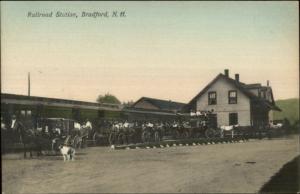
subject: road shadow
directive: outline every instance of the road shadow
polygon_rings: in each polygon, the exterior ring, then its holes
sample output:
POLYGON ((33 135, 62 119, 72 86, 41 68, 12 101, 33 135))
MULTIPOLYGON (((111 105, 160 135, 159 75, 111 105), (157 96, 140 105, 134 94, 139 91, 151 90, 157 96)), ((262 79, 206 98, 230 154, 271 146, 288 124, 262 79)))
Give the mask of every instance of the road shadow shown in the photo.
POLYGON ((77 153, 76 151, 76 155, 87 155, 87 153, 77 153))
POLYGON ((267 183, 263 185, 259 192, 260 193, 296 193, 300 191, 299 183, 300 179, 299 177, 300 169, 299 163, 300 161, 300 155, 287 163, 273 176, 271 178, 267 183))
MULTIPOLYGON (((37 153, 33 152, 33 156, 31 158, 28 152, 27 155, 26 159, 25 157, 24 159, 23 152, 17 152, 19 153, 15 153, 1 154, 1 160, 60 160, 62 159, 62 155, 59 152, 55 153, 44 153, 41 155, 37 156, 37 153)), ((81 153, 76 153, 75 156, 78 159, 81 160, 81 158, 76 156, 84 156, 88 154, 86 153, 79 152, 81 153)))

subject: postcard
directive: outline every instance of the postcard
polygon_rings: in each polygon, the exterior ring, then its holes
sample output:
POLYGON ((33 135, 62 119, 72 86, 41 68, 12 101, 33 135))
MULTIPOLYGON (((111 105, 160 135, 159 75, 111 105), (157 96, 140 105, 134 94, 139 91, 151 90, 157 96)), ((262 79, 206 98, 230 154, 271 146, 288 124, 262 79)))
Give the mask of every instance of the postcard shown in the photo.
POLYGON ((219 193, 299 192, 299 73, 299 1, 99 1, 1 1, 1 134, 2 194, 17 193, 219 193))

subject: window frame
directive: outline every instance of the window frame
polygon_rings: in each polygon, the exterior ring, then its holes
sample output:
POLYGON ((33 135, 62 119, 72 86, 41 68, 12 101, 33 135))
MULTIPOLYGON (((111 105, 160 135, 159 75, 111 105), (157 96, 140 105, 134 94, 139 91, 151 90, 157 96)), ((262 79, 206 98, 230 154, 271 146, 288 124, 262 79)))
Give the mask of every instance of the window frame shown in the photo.
POLYGON ((208 105, 216 105, 217 103, 217 92, 215 91, 211 91, 209 92, 208 93, 208 105), (211 93, 212 94, 215 94, 215 98, 210 98, 211 93), (211 99, 215 99, 215 103, 212 103, 211 99))
POLYGON ((238 102, 238 95, 237 90, 229 90, 228 93, 228 104, 237 104, 238 102), (235 92, 236 96, 235 98, 234 98, 230 96, 231 92, 235 92), (235 102, 232 102, 231 99, 235 99, 235 102))

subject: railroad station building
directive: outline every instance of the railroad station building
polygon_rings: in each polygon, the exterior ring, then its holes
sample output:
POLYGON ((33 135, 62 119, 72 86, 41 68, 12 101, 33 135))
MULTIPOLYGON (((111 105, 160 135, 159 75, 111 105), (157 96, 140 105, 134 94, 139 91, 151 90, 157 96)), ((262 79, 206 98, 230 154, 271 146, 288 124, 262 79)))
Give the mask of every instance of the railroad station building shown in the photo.
POLYGON ((220 73, 205 87, 184 107, 183 111, 187 112, 208 111, 213 111, 215 115, 215 121, 217 126, 238 124, 242 126, 261 126, 269 123, 269 120, 272 120, 272 111, 281 111, 276 105, 273 97, 273 93, 268 81, 266 87, 258 83, 252 84, 246 84, 240 81, 240 77, 239 74, 235 74, 235 78, 233 79, 229 77, 229 70, 225 69, 224 74, 220 73))

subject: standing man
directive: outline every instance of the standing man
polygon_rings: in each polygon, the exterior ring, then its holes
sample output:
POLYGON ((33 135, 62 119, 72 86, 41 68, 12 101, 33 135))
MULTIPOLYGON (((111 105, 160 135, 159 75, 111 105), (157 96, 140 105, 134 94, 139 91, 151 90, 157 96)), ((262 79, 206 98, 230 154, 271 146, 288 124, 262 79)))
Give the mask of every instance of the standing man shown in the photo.
POLYGON ((12 115, 12 118, 10 127, 12 130, 15 129, 17 122, 16 115, 12 115))
POLYGON ((10 130, 8 132, 9 136, 8 134, 9 141, 10 140, 14 142, 18 141, 18 133, 17 135, 18 122, 16 116, 17 115, 12 115, 10 126, 10 130))

